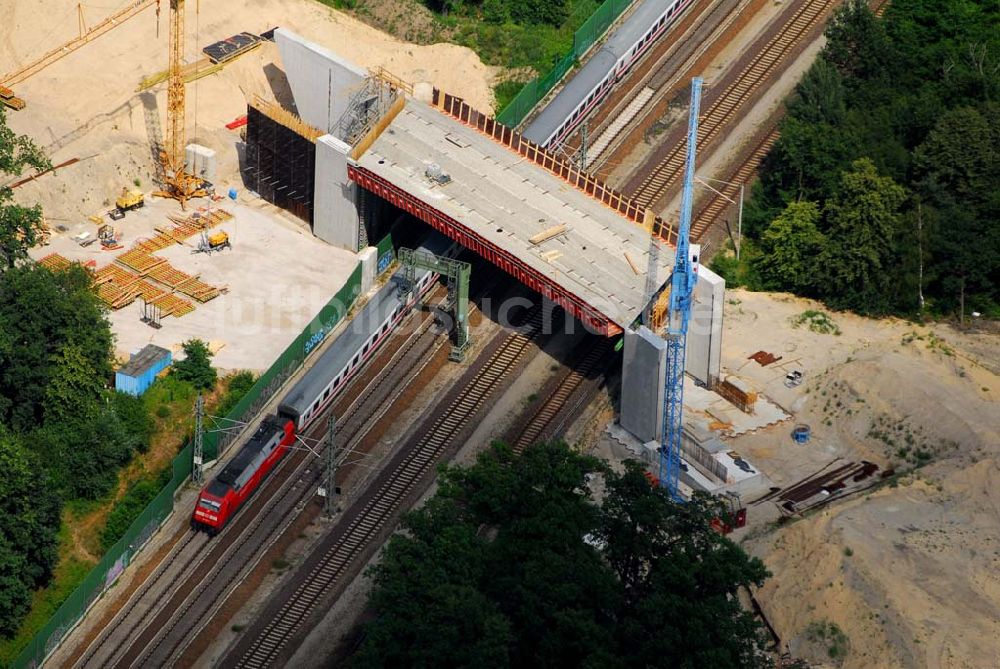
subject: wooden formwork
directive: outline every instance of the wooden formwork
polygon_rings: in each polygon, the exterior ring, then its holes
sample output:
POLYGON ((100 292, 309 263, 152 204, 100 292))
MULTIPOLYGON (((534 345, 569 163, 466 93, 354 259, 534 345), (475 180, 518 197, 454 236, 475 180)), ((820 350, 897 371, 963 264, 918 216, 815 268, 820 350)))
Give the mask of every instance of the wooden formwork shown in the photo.
POLYGON ((166 263, 155 268, 148 274, 149 278, 153 279, 180 292, 190 296, 203 303, 215 298, 221 294, 218 288, 202 282, 196 277, 190 276, 166 263))
MULTIPOLYGON (((113 309, 123 308, 141 297, 145 302, 160 307, 162 315, 183 316, 195 310, 192 302, 176 294, 181 293, 203 303, 220 296, 221 290, 175 268, 165 259, 153 256, 155 252, 176 244, 233 218, 232 214, 222 209, 214 209, 183 218, 170 216, 174 227, 163 229, 157 228, 157 235, 138 240, 131 249, 118 256, 113 263, 95 271, 94 283, 98 297, 113 309), (145 279, 162 284, 166 289, 145 279)), ((52 269, 59 269, 69 266, 70 261, 58 254, 50 254, 38 262, 52 269)))
POLYGON ((133 247, 133 248, 117 257, 115 261, 135 271, 142 277, 147 274, 154 268, 167 262, 165 259, 155 257, 143 248, 139 247, 133 247))
POLYGON ((66 258, 57 253, 53 253, 44 257, 38 261, 39 264, 51 270, 56 271, 68 268, 70 266, 71 262, 66 258))

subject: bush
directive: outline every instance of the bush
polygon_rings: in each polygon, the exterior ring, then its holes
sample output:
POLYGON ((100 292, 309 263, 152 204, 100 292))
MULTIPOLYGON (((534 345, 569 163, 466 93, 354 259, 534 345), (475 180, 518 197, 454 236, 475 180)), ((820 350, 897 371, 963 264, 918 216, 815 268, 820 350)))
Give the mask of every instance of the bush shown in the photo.
POLYGON ((215 415, 222 416, 226 416, 240 401, 253 386, 256 381, 256 376, 250 371, 244 370, 231 375, 228 380, 228 386, 227 391, 217 407, 214 411, 215 415))
POLYGON ((841 330, 831 318, 825 312, 814 310, 807 310, 796 316, 791 318, 791 322, 794 327, 806 326, 810 331, 822 334, 831 334, 837 336, 841 335, 841 330))
POLYGON ((117 502, 109 515, 105 526, 101 534, 101 544, 102 550, 107 551, 123 536, 133 522, 145 509, 161 490, 165 482, 162 475, 157 479, 145 478, 134 482, 128 489, 122 499, 117 502))
POLYGON ((182 360, 175 362, 173 366, 173 373, 180 379, 189 383, 197 389, 208 390, 214 387, 217 379, 217 373, 210 363, 213 355, 204 341, 195 338, 187 341, 182 346, 186 357, 182 360))

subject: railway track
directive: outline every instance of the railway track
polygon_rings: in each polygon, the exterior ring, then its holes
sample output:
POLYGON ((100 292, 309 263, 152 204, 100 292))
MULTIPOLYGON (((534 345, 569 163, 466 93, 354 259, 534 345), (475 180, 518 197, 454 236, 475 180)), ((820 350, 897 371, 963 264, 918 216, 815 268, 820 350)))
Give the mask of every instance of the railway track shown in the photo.
MULTIPOLYGON (((87 650, 75 666, 163 666, 182 649, 191 631, 203 618, 193 614, 195 606, 219 605, 241 576, 284 531, 298 513, 293 513, 312 495, 319 473, 318 468, 303 480, 312 459, 307 451, 300 450, 285 458, 245 510, 213 541, 205 535, 190 531, 157 569, 155 573, 130 599, 125 607, 87 650), (212 565, 235 565, 239 569, 201 570, 205 563, 212 565), (125 637, 116 634, 124 624, 125 637), (250 527, 252 521, 259 518, 265 519, 250 527)), ((360 389, 352 382, 350 393, 342 393, 335 410, 346 419, 342 433, 351 441, 380 414, 380 400, 398 396, 401 391, 400 377, 413 375, 414 361, 426 360, 432 347, 444 345, 430 331, 431 317, 425 317, 415 334, 407 338, 391 356, 386 366, 360 389)), ((307 438, 323 437, 326 422, 317 419, 309 430, 307 438)))
MULTIPOLYGON (((734 4, 736 0, 705 0, 693 2, 684 12, 679 20, 662 35, 650 49, 612 89, 606 96, 584 120, 589 126, 588 134, 593 138, 599 138, 636 97, 641 90, 647 86, 659 92, 660 85, 651 82, 658 72, 672 72, 694 52, 704 40, 698 38, 703 36, 705 26, 714 24, 719 8, 726 4, 734 4)), ((568 153, 574 153, 582 144, 581 130, 583 123, 563 141, 563 146, 568 153)))
POLYGON ((776 121, 769 131, 764 132, 750 151, 742 156, 731 170, 720 177, 719 181, 729 182, 722 185, 713 184, 722 195, 713 194, 704 206, 699 209, 691 229, 691 241, 699 243, 709 230, 713 228, 723 215, 740 198, 739 187, 733 184, 749 184, 755 175, 762 159, 766 156, 777 140, 779 135, 776 121))
POLYGON ((364 553, 375 551, 377 539, 389 532, 408 501, 417 491, 418 483, 426 480, 445 451, 454 444, 492 397, 494 392, 511 373, 542 329, 542 310, 536 307, 529 311, 526 321, 519 331, 507 335, 483 363, 474 365, 437 406, 430 417, 404 446, 395 459, 379 476, 371 490, 345 515, 343 525, 328 536, 323 546, 309 557, 284 598, 271 603, 222 662, 222 666, 255 668, 272 666, 277 662, 290 641, 301 633, 307 620, 318 608, 318 604, 332 594, 335 588, 344 584, 344 577, 364 553))
POLYGON ((540 404, 532 414, 527 423, 517 429, 515 438, 510 439, 512 449, 517 453, 521 453, 529 446, 547 438, 551 438, 560 432, 561 425, 557 423, 557 418, 565 414, 570 400, 587 379, 600 372, 606 367, 612 346, 607 337, 598 343, 584 342, 592 344, 582 358, 560 378, 555 388, 548 392, 540 404))
MULTIPOLYGON (((735 68, 724 80, 728 82, 722 90, 714 95, 701 117, 699 133, 698 150, 703 152, 730 128, 733 117, 749 108, 768 81, 781 72, 786 64, 810 36, 815 35, 819 29, 821 21, 838 0, 808 0, 801 3, 775 33, 758 40, 748 51, 754 55, 742 62, 743 66, 735 68)), ((681 141, 665 141, 646 164, 654 163, 652 168, 642 167, 624 189, 643 205, 654 209, 677 185, 682 172, 685 158, 685 143, 681 141)))
MULTIPOLYGON (((210 620, 232 592, 259 561, 266 551, 295 519, 303 504, 312 497, 323 476, 322 467, 314 467, 291 486, 297 493, 291 507, 283 511, 275 509, 267 516, 282 519, 272 527, 263 527, 233 549, 222 562, 239 567, 222 569, 211 578, 205 579, 172 614, 170 622, 157 629, 157 638, 129 666, 134 667, 171 666, 195 636, 205 620, 210 620)), ((402 355, 397 355, 385 371, 358 393, 338 433, 346 443, 345 454, 352 452, 356 444, 367 432, 367 428, 391 406, 408 384, 431 358, 434 351, 443 345, 442 337, 420 336, 409 339, 402 355)), ((312 438, 323 438, 326 426, 318 420, 310 431, 312 438)))
MULTIPOLYGON (((640 62, 632 73, 612 90, 607 101, 600 105, 588 121, 590 136, 594 138, 588 152, 587 167, 603 171, 604 163, 616 163, 616 155, 624 146, 630 149, 637 129, 640 133, 653 124, 679 90, 686 86, 684 74, 698 69, 698 65, 710 60, 718 44, 727 42, 738 32, 741 13, 755 13, 758 8, 753 0, 719 0, 702 7, 692 7, 677 28, 682 32, 668 33, 658 46, 640 62), (646 102, 634 104, 644 97, 646 102)), ((566 141, 566 152, 575 153, 583 142, 579 129, 566 141)))

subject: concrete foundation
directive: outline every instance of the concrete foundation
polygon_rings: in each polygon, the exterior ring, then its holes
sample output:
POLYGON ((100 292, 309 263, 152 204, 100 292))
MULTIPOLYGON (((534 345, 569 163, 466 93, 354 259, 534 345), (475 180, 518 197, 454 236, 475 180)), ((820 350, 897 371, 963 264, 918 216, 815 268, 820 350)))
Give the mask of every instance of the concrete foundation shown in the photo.
POLYGON ((662 430, 662 413, 665 377, 666 342, 643 325, 637 331, 625 330, 624 337, 620 424, 641 442, 659 441, 662 430))
POLYGON ((314 127, 336 134, 336 127, 355 93, 362 87, 367 74, 364 70, 343 59, 332 52, 285 29, 279 27, 274 34, 281 56, 284 68, 296 105, 298 116, 314 127))
POLYGON ((313 231, 315 235, 331 244, 352 251, 358 251, 360 234, 359 230, 360 222, 357 207, 357 185, 348 178, 347 167, 349 158, 350 146, 331 135, 324 135, 316 140, 315 185, 313 219, 313 231))

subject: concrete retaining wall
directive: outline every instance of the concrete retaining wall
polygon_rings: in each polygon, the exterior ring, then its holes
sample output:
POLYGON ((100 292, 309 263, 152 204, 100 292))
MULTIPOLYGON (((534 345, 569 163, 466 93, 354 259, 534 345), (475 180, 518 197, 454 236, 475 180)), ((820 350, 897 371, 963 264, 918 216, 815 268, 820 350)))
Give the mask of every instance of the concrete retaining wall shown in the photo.
POLYGON ((284 28, 275 30, 275 41, 279 47, 283 67, 293 95, 299 117, 312 126, 328 132, 334 132, 353 95, 361 88, 367 75, 365 71, 321 46, 311 42, 284 28))

